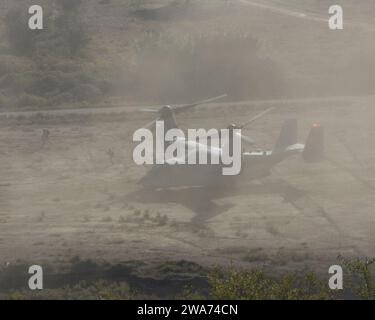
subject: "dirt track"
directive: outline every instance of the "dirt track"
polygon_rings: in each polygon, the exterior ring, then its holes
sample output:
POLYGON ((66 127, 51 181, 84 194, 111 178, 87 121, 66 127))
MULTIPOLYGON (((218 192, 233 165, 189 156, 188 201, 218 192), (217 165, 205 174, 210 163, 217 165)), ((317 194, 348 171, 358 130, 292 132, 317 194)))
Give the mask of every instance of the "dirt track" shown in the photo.
POLYGON ((276 105, 276 111, 255 123, 248 133, 255 137, 261 147, 272 147, 284 118, 295 117, 299 118, 301 143, 305 139, 311 123, 318 121, 326 127, 326 161, 316 165, 308 165, 296 157, 278 166, 271 176, 261 181, 250 182, 247 186, 220 193, 196 190, 179 190, 151 192, 143 191, 137 182, 148 169, 133 165, 131 136, 134 131, 149 121, 151 116, 133 112, 106 116, 94 115, 60 115, 2 120, 0 130, 1 164, 0 200, 2 210, 0 214, 0 241, 1 263, 17 260, 61 262, 76 255, 112 261, 137 260, 189 259, 204 264, 259 264, 276 265, 281 268, 294 268, 303 264, 322 268, 339 254, 356 256, 375 255, 374 236, 375 180, 373 127, 373 98, 324 102, 254 103, 244 103, 231 106, 219 105, 213 117, 212 108, 201 108, 179 119, 182 127, 224 127, 230 122, 239 121, 260 111, 267 105, 276 105), (46 146, 42 146, 41 134, 45 127, 51 132, 46 146), (112 162, 108 150, 115 152, 112 162))

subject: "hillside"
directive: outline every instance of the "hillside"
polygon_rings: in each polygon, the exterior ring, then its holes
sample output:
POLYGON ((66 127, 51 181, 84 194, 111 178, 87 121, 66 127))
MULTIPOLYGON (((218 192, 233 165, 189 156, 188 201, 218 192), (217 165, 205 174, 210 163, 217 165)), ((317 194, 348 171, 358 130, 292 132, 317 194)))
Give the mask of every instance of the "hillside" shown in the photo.
POLYGON ((41 1, 45 14, 45 31, 27 31, 27 8, 32 2, 24 0, 16 5, 11 1, 3 1, 0 5, 1 18, 0 75, 0 106, 4 109, 46 108, 120 104, 153 104, 189 101, 227 92, 234 100, 374 94, 375 66, 373 58, 375 51, 372 39, 375 28, 371 23, 371 13, 375 9, 372 1, 361 1, 361 6, 355 6, 355 1, 345 0, 339 1, 344 7, 346 25, 343 31, 330 31, 327 26, 329 1, 261 0, 256 1, 238 0, 169 1, 69 0, 41 1))

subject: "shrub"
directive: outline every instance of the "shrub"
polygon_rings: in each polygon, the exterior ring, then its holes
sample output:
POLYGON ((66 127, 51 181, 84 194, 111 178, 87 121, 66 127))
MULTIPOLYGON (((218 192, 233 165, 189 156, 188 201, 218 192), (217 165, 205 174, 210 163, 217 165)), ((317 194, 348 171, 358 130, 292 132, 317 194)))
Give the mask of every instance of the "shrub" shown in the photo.
POLYGON ((261 270, 242 270, 230 269, 228 270, 216 269, 209 275, 209 282, 211 286, 210 294, 212 298, 222 300, 222 299, 237 300, 263 300, 276 299, 281 300, 310 299, 328 299, 333 297, 326 284, 319 280, 315 273, 310 272, 299 274, 295 273, 276 278, 268 276, 261 270))
POLYGON ((372 273, 375 269, 375 258, 353 259, 346 259, 340 256, 339 258, 348 271, 347 273, 348 277, 348 287, 352 294, 362 299, 371 300, 375 300, 375 281, 374 277, 372 273))

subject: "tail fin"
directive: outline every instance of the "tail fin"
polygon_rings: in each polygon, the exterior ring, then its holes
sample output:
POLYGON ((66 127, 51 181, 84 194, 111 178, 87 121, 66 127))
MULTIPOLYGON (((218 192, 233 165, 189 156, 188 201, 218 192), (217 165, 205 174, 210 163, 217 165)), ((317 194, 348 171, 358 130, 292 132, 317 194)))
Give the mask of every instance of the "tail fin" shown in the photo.
POLYGON ((303 153, 303 158, 306 162, 315 163, 313 162, 318 162, 322 160, 324 156, 324 129, 322 126, 314 124, 307 139, 305 147, 303 153))
POLYGON ((297 120, 295 119, 289 119, 284 122, 284 123, 279 136, 274 147, 274 152, 279 152, 283 151, 288 147, 297 143, 298 129, 297 120))

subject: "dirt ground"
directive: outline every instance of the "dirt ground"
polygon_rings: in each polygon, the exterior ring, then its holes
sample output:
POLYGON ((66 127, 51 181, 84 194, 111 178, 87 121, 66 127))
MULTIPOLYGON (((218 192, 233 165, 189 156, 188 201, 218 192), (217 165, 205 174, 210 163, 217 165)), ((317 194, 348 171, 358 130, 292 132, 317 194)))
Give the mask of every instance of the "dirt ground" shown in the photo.
POLYGON ((270 177, 219 193, 190 189, 146 191, 137 183, 149 168, 135 166, 132 160, 132 133, 151 120, 149 115, 130 110, 110 115, 69 115, 13 117, 0 119, 0 152, 1 156, 0 177, 0 263, 12 262, 19 259, 37 263, 66 261, 74 256, 114 262, 133 260, 153 261, 186 259, 205 265, 249 265, 258 264, 290 269, 305 266, 324 269, 340 254, 347 256, 375 256, 375 199, 375 154, 373 97, 354 98, 319 100, 273 101, 203 106, 178 118, 182 128, 223 127, 232 122, 241 122, 269 106, 275 106, 276 110, 255 123, 246 133, 257 140, 259 148, 271 148, 285 119, 295 116, 299 121, 300 141, 304 142, 312 123, 318 122, 326 128, 326 159, 318 164, 307 164, 299 157, 291 158, 274 169, 270 177), (43 146, 41 137, 43 128, 51 131, 48 140, 43 146))

